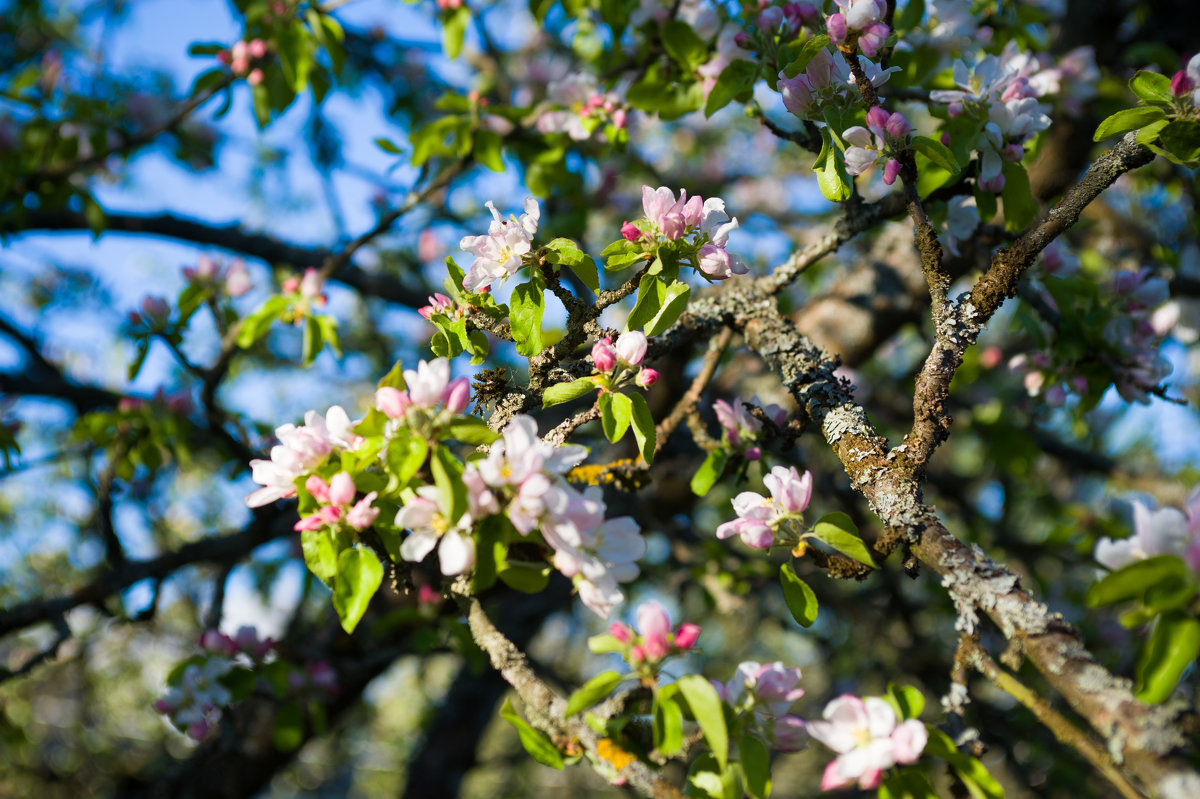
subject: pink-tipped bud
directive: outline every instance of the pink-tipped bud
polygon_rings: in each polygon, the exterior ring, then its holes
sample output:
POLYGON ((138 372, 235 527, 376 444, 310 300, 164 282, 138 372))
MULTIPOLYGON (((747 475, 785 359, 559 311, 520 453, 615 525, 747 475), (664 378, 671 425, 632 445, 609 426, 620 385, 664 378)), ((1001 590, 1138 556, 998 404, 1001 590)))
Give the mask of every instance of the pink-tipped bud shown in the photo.
POLYGON ((893 140, 898 142, 904 141, 912 129, 910 124, 903 114, 896 112, 889 116, 884 127, 886 134, 893 140))
POLYGON ((174 706, 164 698, 161 698, 154 701, 153 706, 156 712, 163 714, 169 714, 176 710, 174 706))
POLYGON ((155 296, 146 296, 142 302, 142 312, 149 323, 161 322, 165 321, 170 314, 170 306, 165 299, 155 296))
POLYGON ((771 6, 763 10, 758 16, 756 20, 757 27, 764 32, 770 34, 778 31, 784 19, 784 13, 782 8, 775 6, 771 6))
POLYGON ((955 118, 961 114, 963 110, 963 106, 961 102, 952 102, 948 104, 947 111, 950 118, 955 118))
POLYGON ((319 513, 314 513, 297 521, 293 526, 294 532, 300 532, 318 530, 326 524, 319 513))
POLYGON ((644 389, 648 389, 658 381, 659 377, 658 371, 651 368, 643 368, 638 373, 635 379, 636 386, 644 389))
POLYGON ((889 114, 882 107, 874 106, 866 113, 866 123, 869 128, 878 128, 881 132, 889 121, 889 114))
POLYGON ((744 32, 738 32, 734 37, 734 44, 741 49, 749 51, 754 51, 755 47, 755 42, 749 35, 744 32))
POLYGON ((342 518, 342 512, 340 507, 333 505, 322 506, 315 515, 324 523, 330 525, 336 524, 342 518))
POLYGON ((441 594, 434 588, 427 584, 422 584, 418 591, 418 603, 422 605, 439 605, 442 600, 441 594))
POLYGON ((267 49, 266 43, 261 39, 256 38, 249 42, 247 48, 247 53, 253 58, 262 58, 266 55, 267 49))
POLYGON ((612 113, 612 123, 615 128, 619 130, 625 128, 626 124, 627 113, 624 108, 616 108, 612 113))
POLYGON ((614 348, 621 362, 630 366, 639 366, 644 359, 647 348, 647 340, 645 334, 639 331, 629 331, 619 336, 614 348))
POLYGON ((901 165, 899 161, 895 159, 889 159, 885 165, 883 172, 883 180, 886 185, 892 185, 901 172, 901 165))
POLYGON ((634 224, 628 221, 625 221, 620 230, 622 237, 631 242, 639 239, 643 232, 634 224))
POLYGON ((451 381, 443 392, 442 398, 444 407, 451 412, 457 414, 464 412, 470 400, 470 383, 469 378, 464 376, 451 381))
POLYGON ((324 283, 324 279, 316 268, 310 267, 309 266, 299 284, 299 290, 302 296, 315 299, 322 298, 322 291, 324 283))
POLYGON ((754 446, 747 449, 745 453, 745 457, 747 461, 759 461, 762 457, 762 453, 760 447, 754 446))
POLYGON ((264 74, 262 70, 258 68, 255 68, 248 73, 246 79, 248 84, 252 86, 260 85, 264 79, 264 74))
POLYGON ((993 345, 983 349, 980 354, 980 365, 986 369, 992 369, 998 366, 1004 358, 1000 348, 993 345))
POLYGON ((611 342, 610 338, 606 337, 597 341, 592 348, 592 358, 597 370, 603 373, 610 372, 615 367, 617 360, 617 353, 611 342))
POLYGON ((859 37, 858 46, 861 52, 869 58, 874 58, 882 47, 890 34, 890 30, 885 23, 875 23, 867 28, 859 37))
POLYGON ((841 45, 846 41, 847 27, 845 16, 839 12, 828 17, 826 21, 826 28, 831 40, 834 44, 841 45))
POLYGON ((1181 97, 1186 95, 1195 89, 1195 82, 1182 70, 1174 74, 1170 82, 1170 88, 1175 97, 1181 97))
POLYGON ((1001 192, 1005 184, 1005 178, 1003 174, 998 174, 991 178, 980 182, 980 188, 997 194, 1001 192))
POLYGON ((330 486, 319 475, 310 475, 305 482, 305 488, 319 503, 326 504, 330 503, 330 486))
POLYGON ((633 634, 631 628, 624 624, 619 622, 615 622, 609 626, 608 633, 621 644, 628 644, 632 639, 633 634))
POLYGON ((701 631, 700 627, 694 624, 688 623, 683 623, 679 628, 675 635, 674 644, 679 650, 688 650, 694 646, 698 638, 701 631))
POLYGON ((346 472, 339 472, 330 480, 329 489, 329 502, 334 505, 346 505, 353 501, 356 494, 356 487, 350 474, 346 472))
POLYGON ((940 137, 940 140, 942 144, 948 147, 951 141, 951 137, 949 136, 948 132, 943 132, 940 137))
POLYGON ((636 645, 632 647, 630 654, 630 661, 634 663, 639 663, 646 660, 646 653, 642 646, 636 645))
POLYGON ((392 387, 384 387, 377 390, 375 399, 377 408, 391 419, 399 419, 404 417, 407 409, 412 403, 407 393, 392 387))
POLYGON ((295 293, 299 292, 300 282, 299 278, 293 277, 289 277, 282 282, 281 289, 283 293, 295 293))
POLYGON ((431 305, 426 305, 418 308, 419 315, 428 320, 430 319, 437 309, 431 305))
POLYGON ((217 53, 216 57, 219 62, 225 65, 229 65, 232 59, 231 54, 229 50, 222 50, 217 53))
POLYGON ((1005 147, 1002 153, 1003 158, 1008 161, 1014 162, 1018 162, 1023 159, 1025 151, 1023 145, 1019 144, 1010 144, 1005 147))

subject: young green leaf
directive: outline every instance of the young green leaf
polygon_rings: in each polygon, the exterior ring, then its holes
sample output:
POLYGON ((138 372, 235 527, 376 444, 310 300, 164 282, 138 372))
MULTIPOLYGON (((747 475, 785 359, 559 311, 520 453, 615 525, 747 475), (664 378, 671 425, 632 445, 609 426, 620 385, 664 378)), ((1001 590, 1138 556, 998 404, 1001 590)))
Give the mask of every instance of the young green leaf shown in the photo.
POLYGON ((383 576, 383 568, 378 558, 372 550, 358 547, 351 547, 342 551, 338 558, 336 579, 333 594, 333 604, 345 632, 352 633, 367 610, 370 601, 381 584, 383 576))
POLYGON ((620 440, 628 429, 632 418, 632 402, 628 394, 607 392, 600 397, 600 407, 602 427, 606 437, 610 442, 614 443, 620 440))
POLYGON ((791 564, 783 563, 780 569, 781 584, 787 606, 793 617, 801 626, 806 628, 812 625, 817 618, 819 607, 817 598, 811 588, 800 578, 796 575, 791 564))
POLYGON ((434 447, 430 463, 434 482, 441 495, 441 506, 447 518, 451 520, 459 520, 467 510, 467 499, 466 488, 462 480, 463 466, 446 447, 439 444, 434 447))
POLYGON ((631 402, 632 424, 636 443, 643 459, 647 464, 652 463, 656 446, 656 427, 651 413, 643 395, 638 392, 629 397, 631 402))
POLYGON ((647 336, 654 336, 666 331, 679 317, 686 309, 690 297, 691 289, 686 283, 677 281, 667 286, 663 295, 661 306, 655 315, 645 326, 644 331, 647 336))
POLYGON ((1155 106, 1140 106, 1120 111, 1104 119, 1096 129, 1093 139, 1098 142, 1110 138, 1121 135, 1129 131, 1143 128, 1156 121, 1164 119, 1166 115, 1164 110, 1155 106))
POLYGON ((953 174, 957 173, 960 168, 953 152, 941 142, 928 137, 920 136, 913 136, 911 143, 913 149, 927 157, 935 165, 953 174))
POLYGON ((325 527, 315 530, 305 530, 301 532, 301 545, 305 563, 313 574, 327 585, 332 586, 337 575, 338 563, 338 553, 330 531, 325 527))
POLYGON ((764 743, 754 735, 744 732, 739 739, 739 754, 741 766, 745 779, 747 793, 754 799, 767 799, 770 795, 772 787, 769 753, 764 743))
POLYGON ((1086 605, 1093 608, 1118 602, 1142 597, 1149 588, 1166 581, 1189 577, 1187 565, 1178 557, 1171 555, 1161 555, 1134 562, 1108 574, 1089 588, 1085 598, 1086 605))
POLYGON ((541 324, 544 311, 544 298, 543 287, 540 280, 534 279, 526 283, 519 285, 514 289, 510 302, 510 328, 519 354, 529 358, 542 352, 541 324))
POLYGON ((1186 611, 1174 611, 1161 616, 1156 623, 1139 659, 1137 671, 1137 697, 1146 702, 1156 703, 1164 701, 1171 695, 1183 674, 1200 656, 1200 621, 1186 611))
POLYGON ((683 738, 683 711, 675 698, 676 694, 663 691, 656 698, 654 705, 653 731, 655 746, 662 755, 669 756, 682 750, 683 738))
POLYGON ((870 553, 857 534, 857 528, 847 514, 840 512, 833 512, 821 517, 814 525, 812 531, 813 536, 845 555, 873 568, 875 565, 870 553))
POLYGON ((583 377, 567 383, 556 384, 546 389, 543 395, 543 407, 549 407, 582 397, 596 390, 597 385, 592 377, 583 377))
POLYGON ((758 77, 759 69, 758 64, 742 59, 735 59, 728 64, 718 77, 715 84, 710 92, 704 108, 705 117, 709 117, 740 95, 749 95, 758 77))
POLYGON ((506 699, 500 711, 500 717, 515 727, 522 745, 535 761, 552 768, 563 770, 563 759, 561 753, 545 733, 535 728, 518 715, 512 707, 510 700, 506 699))
POLYGON ((690 486, 694 494, 698 496, 705 496, 723 473, 729 457, 728 451, 723 447, 718 447, 710 452, 693 477, 690 486))
POLYGON ((1170 78, 1162 74, 1143 70, 1136 72, 1129 82, 1130 89, 1141 100, 1152 103, 1172 104, 1174 97, 1170 84, 1170 78))
POLYGON ((675 683, 686 700, 693 716, 699 725, 713 753, 722 769, 726 767, 729 744, 722 700, 711 683, 701 675, 691 674, 682 677, 675 683))
POLYGON ((666 296, 666 285, 660 276, 647 274, 640 281, 637 301, 626 322, 625 331, 638 330, 655 318, 659 311, 666 296))
POLYGON ((610 670, 596 675, 575 691, 570 696, 563 714, 564 719, 594 705, 606 698, 624 678, 617 672, 610 670))

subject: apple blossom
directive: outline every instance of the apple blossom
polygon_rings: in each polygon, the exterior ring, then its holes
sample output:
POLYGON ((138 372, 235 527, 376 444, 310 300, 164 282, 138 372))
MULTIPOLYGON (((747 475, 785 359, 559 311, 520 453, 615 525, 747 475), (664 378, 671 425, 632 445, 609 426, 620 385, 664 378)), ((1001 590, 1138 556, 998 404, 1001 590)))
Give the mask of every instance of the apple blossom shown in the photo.
POLYGON ((472 568, 475 562, 475 550, 474 543, 463 523, 469 523, 469 516, 453 522, 447 518, 447 510, 442 504, 441 490, 432 486, 422 486, 416 490, 416 496, 408 500, 396 515, 395 524, 410 531, 400 546, 401 557, 406 561, 420 562, 437 547, 441 573, 446 576, 454 576, 465 572, 472 568))
POLYGON ((882 698, 870 697, 863 700, 851 695, 844 695, 828 703, 823 713, 824 721, 809 721, 807 725, 809 735, 839 754, 827 767, 821 783, 822 790, 830 790, 857 782, 860 789, 868 790, 879 786, 884 771, 897 764, 910 764, 918 760, 928 740, 928 733, 923 723, 915 719, 899 722, 891 705, 882 698))
POLYGON ((519 219, 510 214, 508 221, 503 219, 490 200, 485 205, 493 216, 487 235, 462 237, 459 248, 474 255, 475 259, 463 279, 463 288, 470 292, 477 292, 489 286, 496 281, 516 273, 523 265, 523 257, 531 251, 533 237, 537 230, 540 217, 540 207, 534 198, 526 198, 524 205, 525 212, 519 219))
POLYGON ((717 527, 716 534, 719 539, 725 539, 736 535, 750 547, 768 550, 774 542, 776 533, 783 524, 798 517, 807 507, 812 492, 812 474, 806 471, 802 477, 794 467, 775 466, 763 480, 771 494, 769 498, 754 492, 740 492, 731 502, 738 517, 717 527))

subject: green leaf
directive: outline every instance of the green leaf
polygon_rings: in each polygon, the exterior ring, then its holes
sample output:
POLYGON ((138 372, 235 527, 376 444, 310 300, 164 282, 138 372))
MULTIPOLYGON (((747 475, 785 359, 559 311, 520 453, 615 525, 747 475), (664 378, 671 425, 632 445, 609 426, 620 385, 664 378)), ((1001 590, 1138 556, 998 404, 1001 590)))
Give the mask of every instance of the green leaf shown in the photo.
POLYGON ((743 733, 739 740, 739 757, 745 780, 747 793, 754 799, 767 799, 770 795, 772 787, 770 763, 770 757, 766 745, 759 739, 750 733, 743 733))
POLYGON ((806 69, 811 60, 831 43, 830 37, 823 33, 812 37, 806 41, 798 54, 785 66, 784 73, 787 78, 793 78, 806 69))
POLYGON ((829 151, 831 138, 828 128, 823 128, 822 135, 824 140, 822 151, 826 156, 820 170, 817 170, 818 187, 825 198, 833 202, 842 202, 848 199, 852 193, 851 180, 845 169, 843 159, 837 154, 829 151))
POLYGON ((242 320, 237 339, 238 346, 243 349, 248 349, 268 332, 271 325, 288 306, 288 300, 284 297, 276 295, 269 298, 253 312, 242 320))
POLYGON ((1005 793, 1003 789, 977 758, 959 752, 949 737, 945 733, 927 726, 929 737, 924 753, 947 761, 975 799, 1004 799, 1005 793))
POLYGON ((1143 70, 1137 72, 1129 82, 1130 89, 1140 99, 1147 102, 1156 103, 1171 104, 1174 100, 1174 95, 1170 86, 1170 78, 1162 74, 1143 70))
POLYGON ((1136 696, 1143 701, 1157 703, 1169 698, 1182 675, 1200 656, 1200 621, 1185 611, 1176 611, 1162 615, 1155 624, 1138 663, 1136 696))
POLYGON ((587 646, 590 652, 597 654, 605 654, 615 652, 624 652, 625 646, 613 636, 607 633, 597 635, 587 638, 587 646))
POLYGON ((349 547, 338 556, 336 581, 334 586, 333 605, 341 621, 343 629, 348 633, 352 633, 367 610, 370 601, 382 582, 383 574, 383 567, 373 550, 357 547, 349 547))
POLYGON ((723 703, 712 684, 703 676, 696 674, 690 674, 682 677, 675 683, 686 700, 694 718, 700 726, 709 745, 722 770, 726 768, 729 747, 728 732, 725 721, 723 703))
POLYGON ((1118 602, 1142 597, 1151 587, 1169 580, 1189 578, 1188 569, 1184 561, 1173 555, 1162 555, 1137 561, 1107 575, 1089 588, 1085 598, 1086 605, 1093 608, 1118 602))
POLYGON ((676 61, 686 71, 693 71, 708 59, 708 45, 696 35, 691 26, 680 20, 672 19, 663 26, 662 33, 662 39, 664 47, 670 57, 676 61))
POLYGON ((434 446, 430 463, 434 482, 441 494, 441 506, 451 524, 456 523, 468 509, 466 487, 462 480, 463 466, 446 447, 439 445, 434 446))
POLYGON ((612 690, 625 678, 620 674, 614 671, 609 670, 596 675, 569 696, 563 718, 569 717, 585 709, 593 706, 611 694, 612 690))
POLYGON ((705 496, 723 473, 729 457, 728 451, 723 447, 718 447, 708 453, 707 457, 693 476, 690 486, 694 494, 698 496, 705 496))
POLYGON ((667 286, 662 299, 660 308, 651 320, 644 326, 644 331, 647 336, 654 336, 666 331, 680 316, 685 311, 690 298, 691 288, 685 283, 678 281, 667 286))
POLYGON ((721 73, 709 94, 704 107, 705 116, 709 117, 739 96, 744 96, 748 101, 759 74, 759 68, 756 63, 741 59, 735 59, 728 64, 721 73))
POLYGON ((911 686, 904 686, 889 682, 887 695, 884 697, 893 707, 902 720, 914 719, 919 717, 925 706, 925 699, 919 690, 911 686))
POLYGON ((632 402, 629 395, 621 393, 606 392, 600 396, 599 404, 602 426, 605 436, 610 442, 615 443, 621 439, 629 428, 632 416, 632 402))
POLYGON ((147 357, 150 346, 150 340, 145 337, 141 337, 137 342, 134 359, 132 360, 127 368, 127 377, 129 381, 133 381, 141 371, 147 357))
POLYGON ((527 563, 515 561, 508 561, 506 566, 498 574, 499 579, 508 586, 523 593, 532 594, 540 593, 548 583, 551 570, 551 566, 545 562, 527 563))
POLYGON ((633 433, 640 453, 644 461, 648 464, 652 462, 657 443, 656 438, 656 427, 651 413, 643 395, 638 393, 629 396, 631 404, 633 433))
POLYGON ((677 753, 682 749, 683 739, 683 711, 675 698, 675 694, 663 691, 655 698, 653 729, 655 746, 662 755, 669 756, 677 753))
POLYGON ((470 20, 470 12, 468 7, 464 4, 450 13, 443 21, 443 49, 448 59, 455 60, 460 54, 467 26, 470 20))
POLYGON ((309 314, 305 319, 303 330, 302 363, 305 367, 310 365, 323 348, 324 344, 320 328, 313 314, 309 314))
POLYGON ((571 401, 584 396, 596 390, 597 386, 595 380, 591 377, 583 377, 567 383, 556 384, 546 389, 543 395, 543 408, 571 401))
POLYGON ((510 302, 510 328, 519 354, 526 357, 532 357, 542 352, 541 324, 544 312, 544 298, 542 281, 535 277, 528 282, 520 285, 514 289, 510 302))
POLYGON ((925 11, 925 4, 924 0, 908 0, 900 14, 895 18, 895 29, 899 31, 907 31, 919 27, 925 11))
POLYGON ((793 617, 801 626, 807 628, 814 623, 818 615, 819 605, 815 594, 805 581, 797 576, 791 564, 783 563, 780 569, 781 584, 787 606, 793 617))
POLYGON ((505 167, 501 152, 501 138, 496 132, 485 128, 480 128, 475 133, 473 149, 473 156, 476 161, 496 172, 505 172, 505 167))
POLYGON ((377 388, 391 387, 401 391, 406 390, 406 384, 403 375, 403 362, 398 360, 377 384, 377 388))
POLYGON ((332 586, 337 575, 338 563, 338 555, 337 548, 330 531, 325 527, 315 530, 306 530, 301 532, 301 544, 305 563, 313 574, 328 586, 332 586))
POLYGON ((487 446, 499 439, 501 435, 493 431, 480 417, 468 416, 457 418, 444 428, 445 437, 475 446, 487 446))
POLYGON ((301 25, 297 22, 288 25, 276 34, 275 41, 283 74, 293 92, 300 93, 307 87, 309 74, 312 66, 312 55, 309 45, 309 39, 301 25))
POLYGON ((374 143, 382 150, 387 153, 395 155, 399 155, 403 153, 402 147, 394 143, 391 139, 383 137, 378 137, 374 139, 374 143))
POLYGON ((821 517, 813 526, 812 535, 841 553, 874 569, 875 564, 869 551, 857 534, 857 528, 848 515, 841 512, 833 512, 821 517))
POLYGON ((911 145, 914 150, 926 156, 931 163, 953 174, 957 174, 961 170, 953 152, 939 141, 925 136, 914 136, 911 141, 911 145))
POLYGON ((407 486, 424 464, 428 453, 428 445, 424 437, 415 432, 400 431, 388 444, 385 458, 388 470, 396 482, 395 486, 389 486, 389 494, 407 486))
POLYGON ((666 297, 666 285, 659 275, 645 274, 640 281, 637 300, 633 309, 627 319, 625 328, 628 332, 641 328, 656 317, 666 297))
POLYGON ((1171 122, 1162 129, 1159 138, 1162 146, 1178 159, 1185 162, 1193 162, 1200 158, 1200 123, 1189 120, 1177 120, 1171 122))
POLYGON ((702 797, 709 799, 742 799, 745 792, 742 783, 742 771, 736 762, 725 767, 721 767, 710 753, 703 753, 693 761, 688 774, 689 789, 687 795, 702 797))
POLYGON ((1121 135, 1131 130, 1140 129, 1165 118, 1166 114, 1163 109, 1153 106, 1140 106, 1120 111, 1104 119, 1096 129, 1093 139, 1098 142, 1110 138, 1121 135))
POLYGON ((1037 213, 1037 203, 1033 197, 1027 173, 1023 166, 1016 162, 1004 162, 1003 167, 1005 182, 1001 195, 1004 203, 1005 223, 1006 230, 1020 231, 1033 221, 1037 213))
POLYGON ((500 711, 501 718, 513 725, 516 729, 522 745, 535 761, 561 771, 563 767, 562 755, 547 735, 541 731, 536 729, 517 714, 513 708, 510 700, 506 699, 500 711))

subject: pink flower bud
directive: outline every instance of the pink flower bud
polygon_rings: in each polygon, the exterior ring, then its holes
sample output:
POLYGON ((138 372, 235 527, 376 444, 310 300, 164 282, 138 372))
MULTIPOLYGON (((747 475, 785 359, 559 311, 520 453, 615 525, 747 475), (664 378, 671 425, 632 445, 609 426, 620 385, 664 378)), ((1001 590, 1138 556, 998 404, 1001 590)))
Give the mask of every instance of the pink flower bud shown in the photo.
POLYGON ((987 180, 980 181, 980 188, 997 194, 1001 192, 1005 184, 1005 176, 1001 173, 987 180))
POLYGON ((646 657, 653 660, 662 659, 669 651, 669 645, 670 621, 664 609, 656 602, 651 601, 643 604, 637 610, 636 615, 638 632, 642 635, 642 649, 646 657))
POLYGON ((319 475, 310 475, 305 482, 305 488, 319 503, 326 504, 330 502, 330 486, 319 475))
POLYGON ((299 291, 300 283, 299 278, 293 277, 289 277, 282 282, 281 289, 282 293, 295 293, 299 291))
POLYGON ((948 147, 950 145, 951 139, 948 132, 943 132, 940 137, 940 140, 942 144, 948 147))
POLYGON ((160 297, 154 296, 148 296, 143 299, 142 306, 142 312, 149 323, 160 323, 166 320, 170 313, 170 307, 166 300, 160 297))
POLYGON ((961 102, 952 102, 948 104, 947 111, 950 118, 955 118, 961 114, 963 110, 963 106, 961 102))
POLYGON ((154 701, 153 706, 156 712, 163 714, 169 714, 174 711, 175 707, 164 698, 161 698, 154 701))
POLYGON ((869 26, 860 36, 858 40, 858 47, 863 54, 870 58, 874 58, 882 47, 890 34, 890 30, 886 24, 880 22, 869 26))
POLYGON ((745 455, 746 460, 751 461, 756 461, 760 460, 762 456, 761 449, 755 445, 746 450, 745 455))
POLYGON ((294 532, 300 532, 317 530, 324 526, 325 522, 319 513, 315 513, 302 518, 293 525, 294 532))
POLYGON ((391 419, 399 419, 404 417, 407 409, 411 404, 411 400, 406 393, 392 387, 384 387, 377 390, 375 399, 377 408, 391 419))
POLYGON ((334 505, 345 505, 353 501, 356 494, 356 487, 350 474, 346 472, 339 472, 330 480, 329 497, 330 503, 334 505))
POLYGON ((763 10, 756 19, 756 24, 759 29, 766 33, 770 34, 778 31, 784 19, 784 13, 782 8, 776 6, 772 6, 763 10))
POLYGON ((226 273, 224 287, 225 293, 231 297, 238 297, 246 293, 252 288, 252 284, 249 273, 244 263, 239 259, 232 262, 226 273))
POLYGON ((267 50, 266 43, 261 39, 256 38, 250 41, 247 47, 248 54, 253 58, 263 58, 266 54, 267 50))
POLYGON ((980 354, 980 363, 983 368, 988 369, 992 369, 999 365, 1003 358, 1002 352, 1000 348, 993 345, 983 349, 980 354))
POLYGON ((247 73, 247 83, 253 86, 260 85, 264 79, 264 75, 262 69, 256 68, 247 73))
POLYGON ((441 603, 442 599, 441 594, 434 588, 427 584, 422 584, 418 591, 418 603, 424 605, 437 605, 441 603))
POLYGON ((687 650, 694 646, 701 631, 700 627, 694 624, 689 623, 681 624, 675 635, 674 645, 681 650, 687 650))
POLYGON ((1005 160, 1013 162, 1018 162, 1023 159, 1025 151, 1023 145, 1019 144, 1009 144, 1004 149, 1002 155, 1005 160))
POLYGON ((640 663, 646 659, 645 651, 641 645, 634 645, 630 652, 630 661, 634 663, 640 663))
POLYGON ((866 123, 869 128, 877 128, 882 131, 889 120, 889 114, 881 106, 874 106, 866 113, 866 123))
POLYGON ((451 381, 443 392, 442 399, 444 407, 453 413, 463 413, 469 403, 470 397, 470 387, 469 378, 464 376, 451 381))
POLYGON ((744 32, 738 32, 734 37, 734 44, 741 49, 749 51, 754 51, 755 45, 754 41, 749 35, 744 32))
POLYGON ((231 55, 229 50, 222 50, 217 53, 216 57, 219 62, 225 65, 229 65, 231 62, 231 55))
POLYGON ((597 341, 592 348, 592 358, 597 370, 603 373, 610 372, 615 367, 617 360, 617 353, 612 344, 610 338, 606 337, 597 341))
POLYGON ((429 320, 433 314, 437 309, 431 305, 426 305, 418 308, 418 313, 425 319, 429 320))
POLYGON ((846 41, 847 27, 845 16, 840 12, 829 16, 826 20, 827 33, 834 44, 841 45, 846 41))
POLYGON ((615 345, 615 351, 622 362, 630 366, 637 366, 641 364, 645 356, 647 348, 647 340, 645 335, 639 331, 630 331, 620 335, 615 345))
POLYGON ((612 123, 615 128, 619 130, 624 128, 626 124, 627 111, 623 108, 616 108, 612 113, 612 123))
POLYGON ((635 225, 629 221, 625 221, 620 230, 622 237, 631 242, 639 239, 643 232, 635 225))
POLYGON ((887 134, 890 138, 897 142, 905 140, 912 129, 910 124, 901 112, 895 112, 889 116, 884 127, 887 134))
POLYGON ((655 370, 651 368, 643 368, 638 373, 635 379, 635 383, 639 388, 648 389, 658 381, 659 377, 659 373, 655 370))
POLYGON ((620 643, 625 644, 629 643, 632 639, 632 630, 625 624, 619 622, 615 622, 609 626, 608 633, 620 643))
POLYGON ((1187 72, 1182 70, 1174 74, 1170 82, 1170 88, 1175 97, 1182 97, 1194 90, 1195 84, 1186 73, 1187 72))
POLYGON ((883 173, 883 180, 885 184, 892 185, 901 172, 901 163, 895 159, 889 159, 885 165, 883 173))
POLYGON ((205 719, 192 724, 187 727, 187 735, 194 740, 199 741, 203 740, 208 735, 211 730, 211 726, 205 719))
POLYGON ((324 279, 316 268, 310 267, 306 270, 302 279, 299 284, 299 291, 305 297, 313 299, 322 297, 322 291, 324 283, 324 279))

